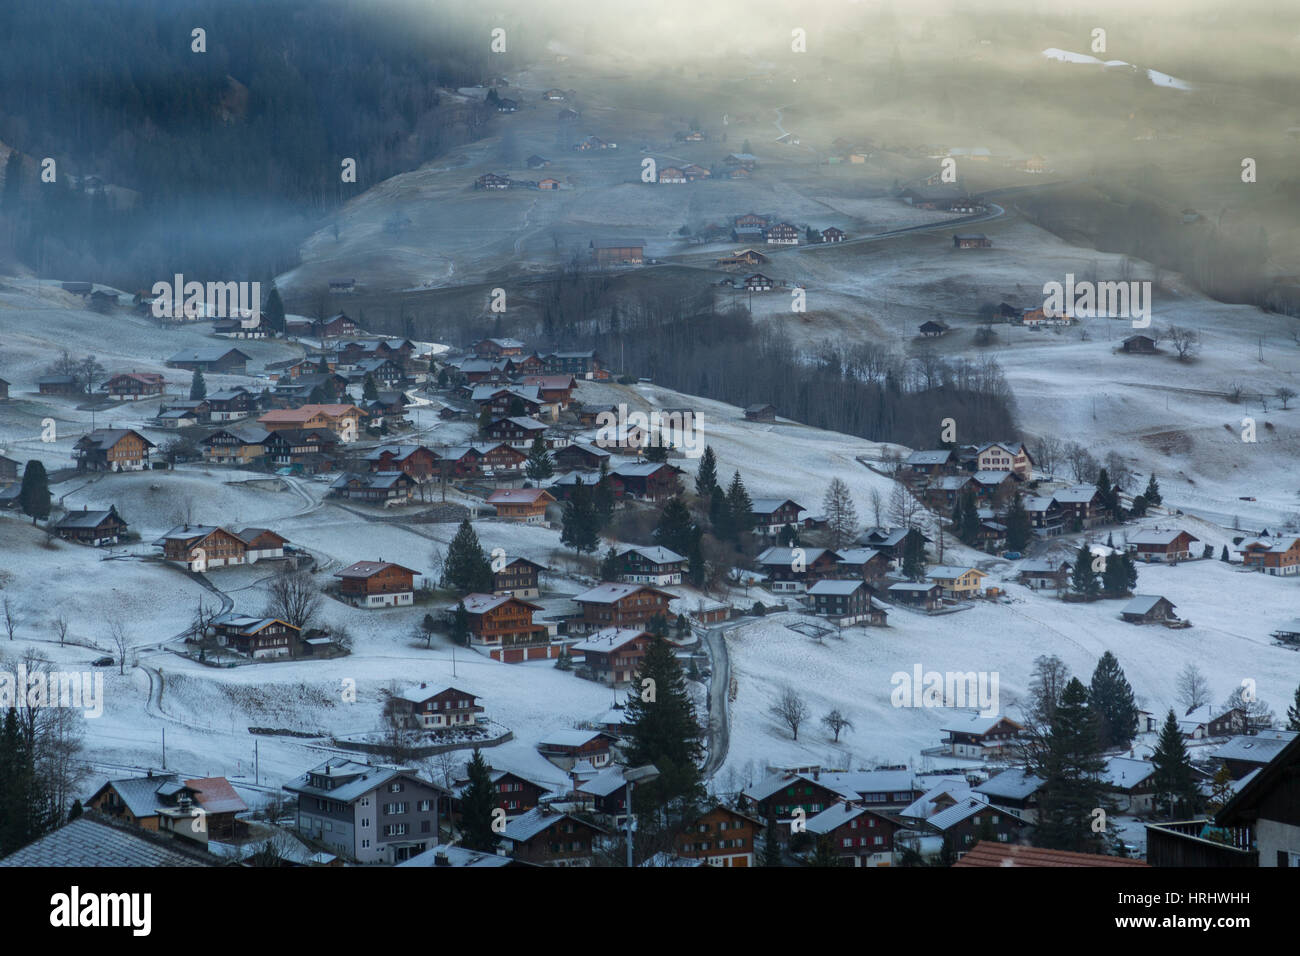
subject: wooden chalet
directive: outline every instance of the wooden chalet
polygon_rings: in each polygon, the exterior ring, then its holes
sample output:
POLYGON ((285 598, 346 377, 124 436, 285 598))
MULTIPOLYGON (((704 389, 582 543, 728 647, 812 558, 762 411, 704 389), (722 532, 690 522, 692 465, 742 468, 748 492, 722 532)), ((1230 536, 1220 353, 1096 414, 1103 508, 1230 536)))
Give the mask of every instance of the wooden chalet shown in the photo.
POLYGON ((183 350, 174 354, 167 360, 166 366, 193 371, 235 374, 245 374, 250 355, 236 348, 218 347, 183 350))
POLYGON ((550 731, 537 745, 538 752, 556 766, 567 771, 572 769, 579 760, 587 761, 593 768, 600 769, 612 763, 612 746, 617 743, 617 738, 603 731, 573 729, 550 731))
POLYGON ((893 865, 896 833, 907 827, 903 822, 877 808, 867 807, 862 801, 842 801, 831 805, 806 821, 807 832, 817 841, 822 843, 838 857, 841 867, 883 867, 893 865))
POLYGON ((887 622, 887 610, 873 599, 873 589, 863 580, 826 579, 815 582, 806 592, 815 614, 826 618, 840 626, 850 626, 858 624, 866 624, 874 626, 885 626, 887 622))
POLYGON ((377 561, 359 561, 333 574, 340 579, 340 593, 343 599, 354 606, 368 608, 412 605, 414 597, 414 579, 421 572, 381 560, 377 561))
POLYGON ((447 687, 437 690, 425 682, 417 686, 408 688, 390 698, 392 707, 407 720, 409 726, 419 729, 435 731, 474 726, 485 708, 478 703, 478 696, 455 687, 447 687))
POLYGON ((821 579, 835 577, 839 553, 826 548, 812 548, 769 547, 757 556, 756 562, 765 572, 767 587, 775 593, 803 593, 813 584, 821 579))
POLYGON ((1127 541, 1128 549, 1136 559, 1148 562, 1173 562, 1192 559, 1192 543, 1201 540, 1185 531, 1179 529, 1165 530, 1147 529, 1129 535, 1127 541))
POLYGON ((577 817, 542 806, 509 820, 502 835, 507 851, 515 860, 539 866, 589 866, 593 860, 593 842, 606 833, 603 829, 577 817))
POLYGON ((425 481, 437 474, 440 457, 437 453, 422 445, 405 444, 379 446, 366 454, 364 459, 367 463, 371 472, 387 472, 400 471, 416 481, 425 481))
POLYGON ((687 824, 675 841, 675 851, 679 857, 704 861, 709 867, 734 868, 747 868, 755 866, 759 835, 765 825, 762 821, 719 803, 687 824))
POLYGON ((1179 620, 1174 613, 1175 605, 1163 597, 1155 595, 1135 595, 1121 611, 1121 617, 1125 622, 1138 624, 1159 623, 1179 620))
POLYGON ((688 561, 685 557, 663 546, 629 546, 618 554, 618 581, 625 583, 659 585, 680 585, 688 561))
POLYGON ((680 469, 666 463, 646 462, 637 463, 619 465, 609 470, 609 474, 614 477, 621 483, 624 495, 645 501, 657 502, 666 501, 681 491, 680 469))
POLYGON ((544 523, 547 507, 557 501, 546 489, 536 488, 525 488, 513 489, 496 489, 485 501, 494 507, 498 516, 507 520, 533 524, 544 523))
POLYGON ((555 451, 551 456, 557 471, 565 472, 572 471, 598 471, 602 463, 608 463, 613 459, 610 452, 583 442, 574 442, 555 451))
POLYGON ((166 382, 162 375, 155 373, 144 373, 130 372, 115 375, 99 386, 101 391, 106 391, 110 400, 125 401, 137 400, 163 394, 166 382))
POLYGON ((415 492, 416 480, 402 470, 361 474, 349 473, 340 475, 330 486, 330 494, 336 497, 376 504, 388 505, 409 502, 415 492))
POLYGON ((73 454, 78 470, 122 472, 127 471, 142 471, 148 469, 150 450, 156 447, 154 443, 132 429, 100 428, 83 436, 74 444, 73 454))
MULTIPOLYGON (((516 663, 528 660, 558 657, 562 646, 552 642, 547 627, 533 622, 533 615, 542 608, 538 605, 511 595, 471 593, 461 601, 469 617, 470 645, 494 659, 507 663, 516 663)), ((455 605, 447 609, 449 619, 456 609, 455 605)))
POLYGON ((799 516, 806 508, 789 498, 753 498, 751 510, 755 520, 755 534, 772 537, 778 535, 787 525, 793 528, 799 528, 799 516))
POLYGON ((575 624, 578 630, 585 632, 597 631, 608 627, 631 628, 645 628, 655 615, 669 616, 669 605, 677 596, 650 585, 615 583, 604 583, 596 587, 577 595, 572 599, 582 608, 582 616, 575 624))
POLYGON ((651 633, 639 628, 610 627, 595 632, 580 641, 569 646, 569 654, 581 657, 583 670, 595 680, 613 686, 625 685, 631 681, 637 673, 649 647, 656 638, 651 633))
POLYGON ((117 544, 127 528, 127 523, 121 517, 113 506, 106 510, 89 511, 83 504, 82 512, 70 511, 54 525, 55 534, 62 539, 92 546, 97 546, 117 544))
POLYGON ((179 565, 190 571, 199 573, 223 567, 248 564, 248 544, 241 536, 224 528, 212 526, 183 525, 173 529, 153 542, 153 546, 162 548, 163 560, 179 565))
POLYGON ((546 567, 523 557, 516 557, 507 561, 498 570, 494 565, 493 574, 493 593, 500 596, 512 596, 520 598, 536 598, 539 594, 539 574, 546 567))
POLYGON ((988 248, 992 246, 992 242, 985 234, 979 233, 971 233, 967 234, 954 234, 953 241, 954 248, 960 249, 983 248, 988 248))
POLYGON ((1285 576, 1300 573, 1300 537, 1290 535, 1276 538, 1262 537, 1247 541, 1241 547, 1242 558, 1244 567, 1271 575, 1285 576))
POLYGON ((70 375, 46 375, 37 378, 38 393, 44 395, 76 396, 85 394, 85 389, 79 379, 70 375))
POLYGON ((1021 725, 1001 715, 988 716, 972 714, 964 719, 955 718, 949 727, 940 729, 949 735, 943 742, 948 747, 952 756, 982 759, 990 757, 1000 758, 1010 754, 1023 729, 1021 725))
POLYGON ((267 659, 297 656, 301 638, 301 629, 278 618, 257 618, 230 612, 213 620, 213 628, 220 644, 254 659, 267 659))

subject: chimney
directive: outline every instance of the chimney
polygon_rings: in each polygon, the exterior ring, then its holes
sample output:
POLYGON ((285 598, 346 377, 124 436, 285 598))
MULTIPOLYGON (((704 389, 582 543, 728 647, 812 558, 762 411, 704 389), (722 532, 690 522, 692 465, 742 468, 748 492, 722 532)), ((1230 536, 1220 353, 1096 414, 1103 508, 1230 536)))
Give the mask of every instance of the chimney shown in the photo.
POLYGON ((446 848, 439 846, 435 853, 435 866, 449 866, 451 865, 446 848))

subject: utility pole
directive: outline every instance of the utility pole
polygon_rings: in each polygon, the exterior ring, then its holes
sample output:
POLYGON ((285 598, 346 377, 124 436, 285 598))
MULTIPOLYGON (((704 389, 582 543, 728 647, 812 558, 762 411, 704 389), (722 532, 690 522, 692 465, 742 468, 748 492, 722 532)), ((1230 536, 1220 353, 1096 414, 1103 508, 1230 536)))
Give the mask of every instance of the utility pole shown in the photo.
POLYGON ((255 785, 260 785, 260 767, 259 742, 255 737, 255 785))
POLYGON ((166 771, 166 755, 165 732, 165 726, 162 730, 162 769, 166 771))

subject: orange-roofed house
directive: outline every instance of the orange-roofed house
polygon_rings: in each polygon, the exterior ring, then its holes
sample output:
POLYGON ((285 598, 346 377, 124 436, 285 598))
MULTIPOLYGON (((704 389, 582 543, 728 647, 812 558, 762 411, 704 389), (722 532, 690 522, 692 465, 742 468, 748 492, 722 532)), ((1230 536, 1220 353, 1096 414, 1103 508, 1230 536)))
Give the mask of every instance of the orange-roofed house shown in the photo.
POLYGON ((1018 867, 1149 867, 1145 861, 1122 857, 1047 849, 1023 845, 981 841, 954 863, 952 867, 987 867, 991 868, 1018 867))
POLYGON ((546 489, 532 488, 497 489, 485 501, 495 507, 499 516, 509 520, 534 524, 544 522, 547 506, 557 501, 546 489))
POLYGON ((269 410, 257 420, 267 431, 328 429, 338 435, 341 442, 347 443, 357 441, 361 420, 367 413, 352 404, 307 404, 298 408, 269 410))

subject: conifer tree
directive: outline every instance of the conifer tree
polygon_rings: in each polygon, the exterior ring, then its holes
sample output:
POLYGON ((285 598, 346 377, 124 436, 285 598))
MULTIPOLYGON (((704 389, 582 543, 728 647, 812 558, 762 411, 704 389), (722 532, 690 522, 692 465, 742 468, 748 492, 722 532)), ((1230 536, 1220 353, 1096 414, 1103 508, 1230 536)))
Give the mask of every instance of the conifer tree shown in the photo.
POLYGON ((286 320, 283 302, 276 286, 272 284, 265 304, 262 311, 268 327, 276 334, 284 334, 286 330, 286 320))
POLYGON ((1163 502, 1156 477, 1153 473, 1150 477, 1143 496, 1148 503, 1152 505, 1159 505, 1163 502))
POLYGON ((1171 708, 1160 732, 1157 744, 1152 754, 1151 761, 1154 766, 1154 784, 1156 791, 1157 808, 1172 817, 1181 813, 1191 812, 1195 802, 1196 786, 1191 763, 1175 713, 1171 708))
POLYGON ((716 457, 711 447, 706 445, 701 457, 695 483, 696 494, 703 500, 710 499, 718 489, 716 457))
POLYGON ((1030 542, 1033 534, 1031 519, 1024 505, 1021 495, 1017 492, 1012 498, 1008 506, 1004 521, 1007 531, 1007 549, 1014 552, 1023 552, 1030 542))
POLYGON ((1297 686, 1294 696, 1293 703, 1287 708, 1287 716, 1288 720, 1286 729, 1294 731, 1300 731, 1300 686, 1297 686))
POLYGON ((1100 776, 1105 766, 1098 746, 1095 716, 1088 706, 1088 691, 1077 678, 1071 678, 1063 691, 1045 739, 1041 767, 1035 769, 1044 781, 1039 793, 1040 804, 1039 821, 1034 834, 1035 844, 1043 847, 1080 852, 1099 852, 1101 847, 1100 835, 1092 831, 1093 809, 1104 806, 1105 792, 1100 776))
POLYGON ((611 545, 602 561, 600 567, 600 578, 602 582, 613 582, 617 581, 621 567, 621 562, 618 554, 615 549, 611 545))
POLYGON ((193 372, 189 394, 190 401, 202 401, 206 398, 207 392, 205 380, 201 369, 196 367, 193 372))
POLYGON ((925 540, 923 535, 918 529, 912 528, 905 536, 903 540, 903 554, 901 570, 903 575, 909 579, 915 581, 923 577, 926 570, 925 540))
POLYGON ((450 637, 453 643, 463 646, 469 645, 471 635, 468 611, 462 599, 454 609, 450 625, 450 637))
POLYGON ((761 862, 763 867, 778 867, 783 865, 781 851, 777 834, 778 823, 775 816, 770 816, 764 829, 764 842, 761 862))
POLYGON ((51 506, 51 497, 47 472, 40 461, 32 459, 28 461, 24 471, 19 493, 19 504, 23 513, 31 517, 34 527, 38 519, 45 520, 49 517, 51 506))
POLYGON ((798 531, 793 525, 786 523, 779 531, 777 537, 777 541, 780 546, 792 548, 800 546, 800 540, 798 531))
POLYGON ((613 520, 616 503, 615 491, 608 472, 608 465, 607 461, 602 461, 600 467, 600 476, 593 492, 593 506, 598 522, 598 530, 602 531, 610 525, 613 520))
POLYGON ((657 638, 651 642, 630 687, 625 716, 627 731, 626 761, 628 766, 654 765, 661 774, 658 778, 636 788, 636 798, 646 801, 641 806, 663 807, 671 802, 683 804, 684 810, 703 797, 699 765, 703 754, 700 728, 681 667, 672 648, 666 641, 657 638))
POLYGON ((653 538, 656 544, 669 549, 681 555, 686 556, 695 537, 696 531, 695 525, 689 510, 680 497, 675 496, 666 503, 661 513, 659 521, 653 533, 653 538))
POLYGON ((962 511, 960 528, 958 530, 958 535, 961 541, 969 546, 973 546, 977 543, 980 526, 980 520, 976 498, 973 490, 967 489, 962 498, 962 511))
POLYGON ((588 486, 579 483, 575 485, 572 495, 566 503, 563 512, 561 542, 581 554, 594 552, 598 548, 599 542, 598 518, 593 504, 592 493, 588 486))
POLYGON ((1101 587, 1103 593, 1109 597, 1120 597, 1127 589, 1127 570, 1123 556, 1113 552, 1106 556, 1104 570, 1102 574, 1101 587))
POLYGON ((1085 542, 1079 547, 1071 574, 1071 587, 1074 592, 1089 598, 1096 596, 1099 586, 1096 573, 1093 569, 1093 555, 1085 542))
POLYGON ((379 399, 378 390, 375 381, 371 373, 366 373, 363 386, 363 397, 365 401, 375 401, 379 399))
POLYGON ((461 800, 462 817, 460 845, 471 850, 493 853, 501 839, 492 826, 494 804, 490 768, 476 747, 467 766, 468 783, 462 793, 461 800))
POLYGON ((853 540, 858 530, 858 518, 851 492, 846 482, 837 476, 832 479, 824 496, 823 509, 829 531, 832 550, 837 550, 853 540))
POLYGON ((752 502, 738 470, 735 470, 727 492, 726 508, 728 536, 732 540, 738 540, 745 534, 754 530, 754 519, 752 509, 752 502))
POLYGON ((525 472, 528 478, 535 482, 550 478, 554 473, 554 466, 542 436, 538 435, 533 441, 525 465, 525 472))
POLYGON ((493 574, 490 561, 484 552, 469 520, 465 517, 449 545, 442 576, 442 586, 451 588, 463 594, 492 592, 493 574))
POLYGON ((1220 560, 1226 563, 1230 563, 1230 557, 1228 549, 1226 544, 1224 544, 1221 551, 1220 556, 1220 560))
POLYGON ((1128 746, 1137 734, 1139 715, 1132 688, 1125 676, 1115 656, 1107 649, 1099 660, 1092 676, 1089 691, 1089 705, 1097 717, 1098 744, 1101 749, 1128 746))

